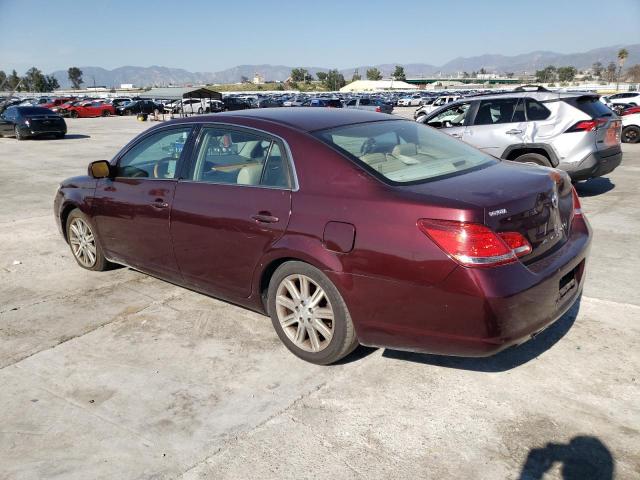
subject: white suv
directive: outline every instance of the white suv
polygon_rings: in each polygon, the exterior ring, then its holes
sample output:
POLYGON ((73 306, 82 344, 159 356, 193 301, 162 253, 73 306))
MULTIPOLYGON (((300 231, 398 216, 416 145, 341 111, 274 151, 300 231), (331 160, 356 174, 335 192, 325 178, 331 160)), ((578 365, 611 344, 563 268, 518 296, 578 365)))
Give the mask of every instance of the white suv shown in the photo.
POLYGON ((600 101, 597 95, 586 93, 558 93, 540 89, 536 91, 518 91, 464 98, 421 117, 416 120, 464 141, 498 158, 559 168, 566 171, 574 181, 583 180, 604 175, 615 169, 622 161, 621 138, 621 121, 616 114, 600 101))
POLYGON ((624 93, 619 93, 611 95, 606 97, 602 97, 606 104, 620 104, 634 106, 640 106, 640 92, 628 92, 624 93))

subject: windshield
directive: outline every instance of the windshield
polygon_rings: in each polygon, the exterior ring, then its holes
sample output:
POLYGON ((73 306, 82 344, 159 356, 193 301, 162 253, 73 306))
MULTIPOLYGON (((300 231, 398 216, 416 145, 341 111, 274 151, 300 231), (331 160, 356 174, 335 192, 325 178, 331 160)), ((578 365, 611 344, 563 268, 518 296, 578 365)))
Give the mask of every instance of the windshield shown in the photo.
POLYGON ((392 184, 418 183, 424 181, 458 174, 495 164, 497 160, 468 145, 430 127, 411 121, 400 120, 365 123, 345 126, 316 132, 315 136, 325 143, 336 148, 363 167, 392 184))

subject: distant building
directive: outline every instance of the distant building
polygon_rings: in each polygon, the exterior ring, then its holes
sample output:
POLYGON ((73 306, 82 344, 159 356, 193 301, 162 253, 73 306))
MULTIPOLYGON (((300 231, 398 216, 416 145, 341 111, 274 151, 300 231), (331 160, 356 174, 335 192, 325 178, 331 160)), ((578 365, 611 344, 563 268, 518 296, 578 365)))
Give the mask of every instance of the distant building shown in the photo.
POLYGON ((499 79, 500 77, 498 74, 494 73, 485 73, 483 74, 479 73, 476 75, 476 79, 483 80, 488 80, 499 79))
POLYGON ((120 87, 121 90, 128 90, 133 89, 135 88, 134 84, 121 84, 120 87))
POLYGON ((399 80, 358 80, 348 84, 340 89, 340 92, 352 92, 373 91, 371 92, 390 90, 417 90, 418 87, 399 80))
POLYGON ((253 79, 252 83, 258 85, 264 84, 265 83, 265 79, 264 76, 258 73, 255 73, 253 79))

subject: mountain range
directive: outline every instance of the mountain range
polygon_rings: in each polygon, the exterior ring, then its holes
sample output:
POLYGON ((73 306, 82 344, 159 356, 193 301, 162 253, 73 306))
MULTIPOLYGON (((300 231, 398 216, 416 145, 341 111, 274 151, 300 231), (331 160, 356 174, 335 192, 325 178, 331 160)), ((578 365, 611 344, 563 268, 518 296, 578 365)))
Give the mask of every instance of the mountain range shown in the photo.
MULTIPOLYGON (((488 72, 502 73, 511 72, 518 74, 523 72, 532 73, 549 65, 560 66, 573 66, 579 69, 589 68, 594 62, 600 62, 605 67, 609 62, 617 60, 617 52, 624 47, 629 51, 626 66, 640 64, 640 43, 630 45, 619 45, 595 49, 580 53, 564 54, 548 51, 538 51, 512 56, 493 54, 469 57, 459 57, 439 66, 423 63, 393 63, 373 65, 364 65, 340 70, 349 81, 356 69, 363 78, 368 68, 376 67, 386 76, 390 76, 396 65, 403 65, 407 77, 416 77, 477 71, 483 68, 488 72)), ((124 66, 110 70, 93 66, 82 66, 84 86, 101 85, 111 87, 123 84, 133 84, 137 86, 156 86, 236 83, 241 81, 243 76, 250 79, 258 72, 267 80, 282 81, 289 77, 292 66, 263 64, 261 65, 240 65, 217 72, 192 72, 182 69, 159 66, 142 67, 132 66, 124 66)), ((52 73, 63 88, 70 86, 66 70, 60 70, 52 73)), ((314 77, 317 72, 330 70, 326 67, 305 67, 314 77)))

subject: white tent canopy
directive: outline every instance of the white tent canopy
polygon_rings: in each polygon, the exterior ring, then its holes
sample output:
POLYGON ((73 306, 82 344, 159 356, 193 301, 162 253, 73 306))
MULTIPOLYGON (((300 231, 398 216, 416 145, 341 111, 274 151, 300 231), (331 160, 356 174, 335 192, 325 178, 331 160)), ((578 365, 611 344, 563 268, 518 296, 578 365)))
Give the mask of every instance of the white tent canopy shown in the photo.
POLYGON ((397 90, 417 90, 418 87, 399 80, 357 80, 341 88, 339 92, 355 92, 374 91, 397 90))

